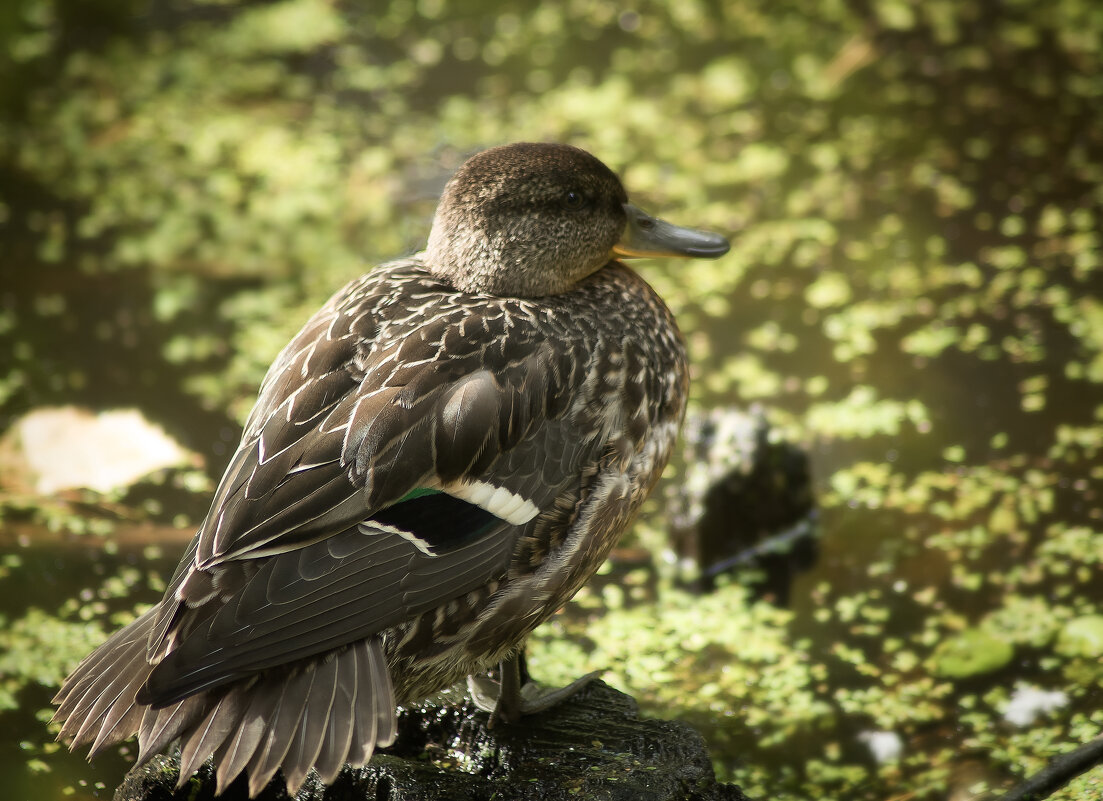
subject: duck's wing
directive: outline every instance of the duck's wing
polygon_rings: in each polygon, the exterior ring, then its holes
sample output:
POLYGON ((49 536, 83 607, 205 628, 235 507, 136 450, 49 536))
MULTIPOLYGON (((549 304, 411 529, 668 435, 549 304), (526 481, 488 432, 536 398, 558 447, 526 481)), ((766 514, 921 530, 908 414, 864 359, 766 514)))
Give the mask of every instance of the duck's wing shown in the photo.
POLYGON ((551 505, 566 481, 578 481, 582 464, 595 458, 597 437, 582 436, 563 420, 572 395, 588 378, 569 337, 546 337, 502 306, 439 304, 428 314, 410 298, 406 315, 390 306, 386 332, 371 312, 382 304, 353 287, 321 311, 290 344, 269 373, 243 439, 216 494, 213 508, 166 593, 149 646, 150 661, 158 663, 138 700, 162 705, 263 669, 322 653, 362 639, 503 577, 522 527, 551 505))

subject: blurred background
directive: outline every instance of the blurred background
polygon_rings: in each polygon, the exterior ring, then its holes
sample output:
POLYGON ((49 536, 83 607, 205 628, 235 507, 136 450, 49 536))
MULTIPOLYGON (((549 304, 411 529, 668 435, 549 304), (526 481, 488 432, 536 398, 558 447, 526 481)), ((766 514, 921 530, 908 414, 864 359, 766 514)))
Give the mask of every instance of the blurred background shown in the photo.
MULTIPOLYGON (((422 248, 440 188, 469 153, 517 139, 566 141, 590 150, 619 173, 636 203, 672 221, 730 234, 733 252, 716 262, 641 261, 636 266, 672 306, 691 346, 694 417, 760 404, 772 439, 807 450, 816 506, 811 551, 780 585, 752 560, 718 578, 705 594, 671 546, 666 499, 693 468, 694 454, 680 460, 605 575, 533 639, 529 664, 536 678, 556 683, 596 668, 653 716, 686 719, 705 735, 719 775, 759 799, 991 799, 1051 758, 1097 736, 1103 724, 1103 242, 1103 6, 1094 0, 723 0, 508 2, 301 0, 9 0, 0 9, 0 770, 9 799, 110 798, 133 753, 109 754, 90 766, 51 743, 48 702, 64 674, 108 632, 158 598, 235 444, 264 370, 283 344, 332 292, 374 264, 422 248)), ((1099 799, 1103 774, 1097 767, 1053 798, 1099 799)))

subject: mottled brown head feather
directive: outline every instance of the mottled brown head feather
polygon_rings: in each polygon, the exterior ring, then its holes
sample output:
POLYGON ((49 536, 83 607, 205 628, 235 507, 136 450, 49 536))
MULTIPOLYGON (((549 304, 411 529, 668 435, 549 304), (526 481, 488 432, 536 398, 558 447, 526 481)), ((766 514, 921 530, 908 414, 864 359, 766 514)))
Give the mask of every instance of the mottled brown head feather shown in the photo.
POLYGON ((615 174, 595 157, 580 149, 563 144, 519 143, 489 149, 472 157, 458 170, 444 190, 428 242, 426 262, 433 273, 462 291, 521 297, 537 297, 561 293, 605 264, 626 223, 626 192, 615 174))

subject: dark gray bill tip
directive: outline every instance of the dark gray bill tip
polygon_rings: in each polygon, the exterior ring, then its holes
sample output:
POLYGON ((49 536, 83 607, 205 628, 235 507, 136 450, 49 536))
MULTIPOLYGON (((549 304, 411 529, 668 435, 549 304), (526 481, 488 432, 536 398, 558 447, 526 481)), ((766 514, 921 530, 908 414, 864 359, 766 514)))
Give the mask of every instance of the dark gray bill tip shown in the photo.
POLYGON ((688 245, 685 250, 686 256, 705 258, 717 258, 729 252, 731 246, 729 241, 723 236, 711 232, 695 231, 701 239, 697 245, 688 245))
POLYGON ((678 226, 647 214, 629 202, 623 205, 628 220, 622 239, 612 248, 615 255, 626 257, 671 257, 717 258, 730 250, 729 240, 719 234, 678 226))

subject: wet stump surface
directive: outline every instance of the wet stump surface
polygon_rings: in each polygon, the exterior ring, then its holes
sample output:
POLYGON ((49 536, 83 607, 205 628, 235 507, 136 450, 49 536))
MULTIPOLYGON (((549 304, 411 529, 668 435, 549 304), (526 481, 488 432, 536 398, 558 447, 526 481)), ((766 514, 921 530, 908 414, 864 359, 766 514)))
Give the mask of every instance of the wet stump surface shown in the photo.
MULTIPOLYGON (((517 726, 487 729, 487 716, 456 690, 399 712, 399 737, 394 745, 376 754, 366 768, 346 768, 327 789, 311 775, 297 797, 298 801, 342 801, 358 799, 377 801, 486 801, 539 800, 658 801, 747 801, 737 786, 717 784, 702 736, 683 723, 640 718, 635 700, 598 681, 572 699, 517 726)), ((204 801, 214 798, 215 782, 210 762, 181 791, 174 792, 179 767, 178 754, 160 756, 129 774, 115 795, 115 801, 204 801)), ((289 799, 279 774, 258 797, 265 800, 289 799)), ((240 777, 219 799, 235 801, 248 798, 247 782, 240 777)))

